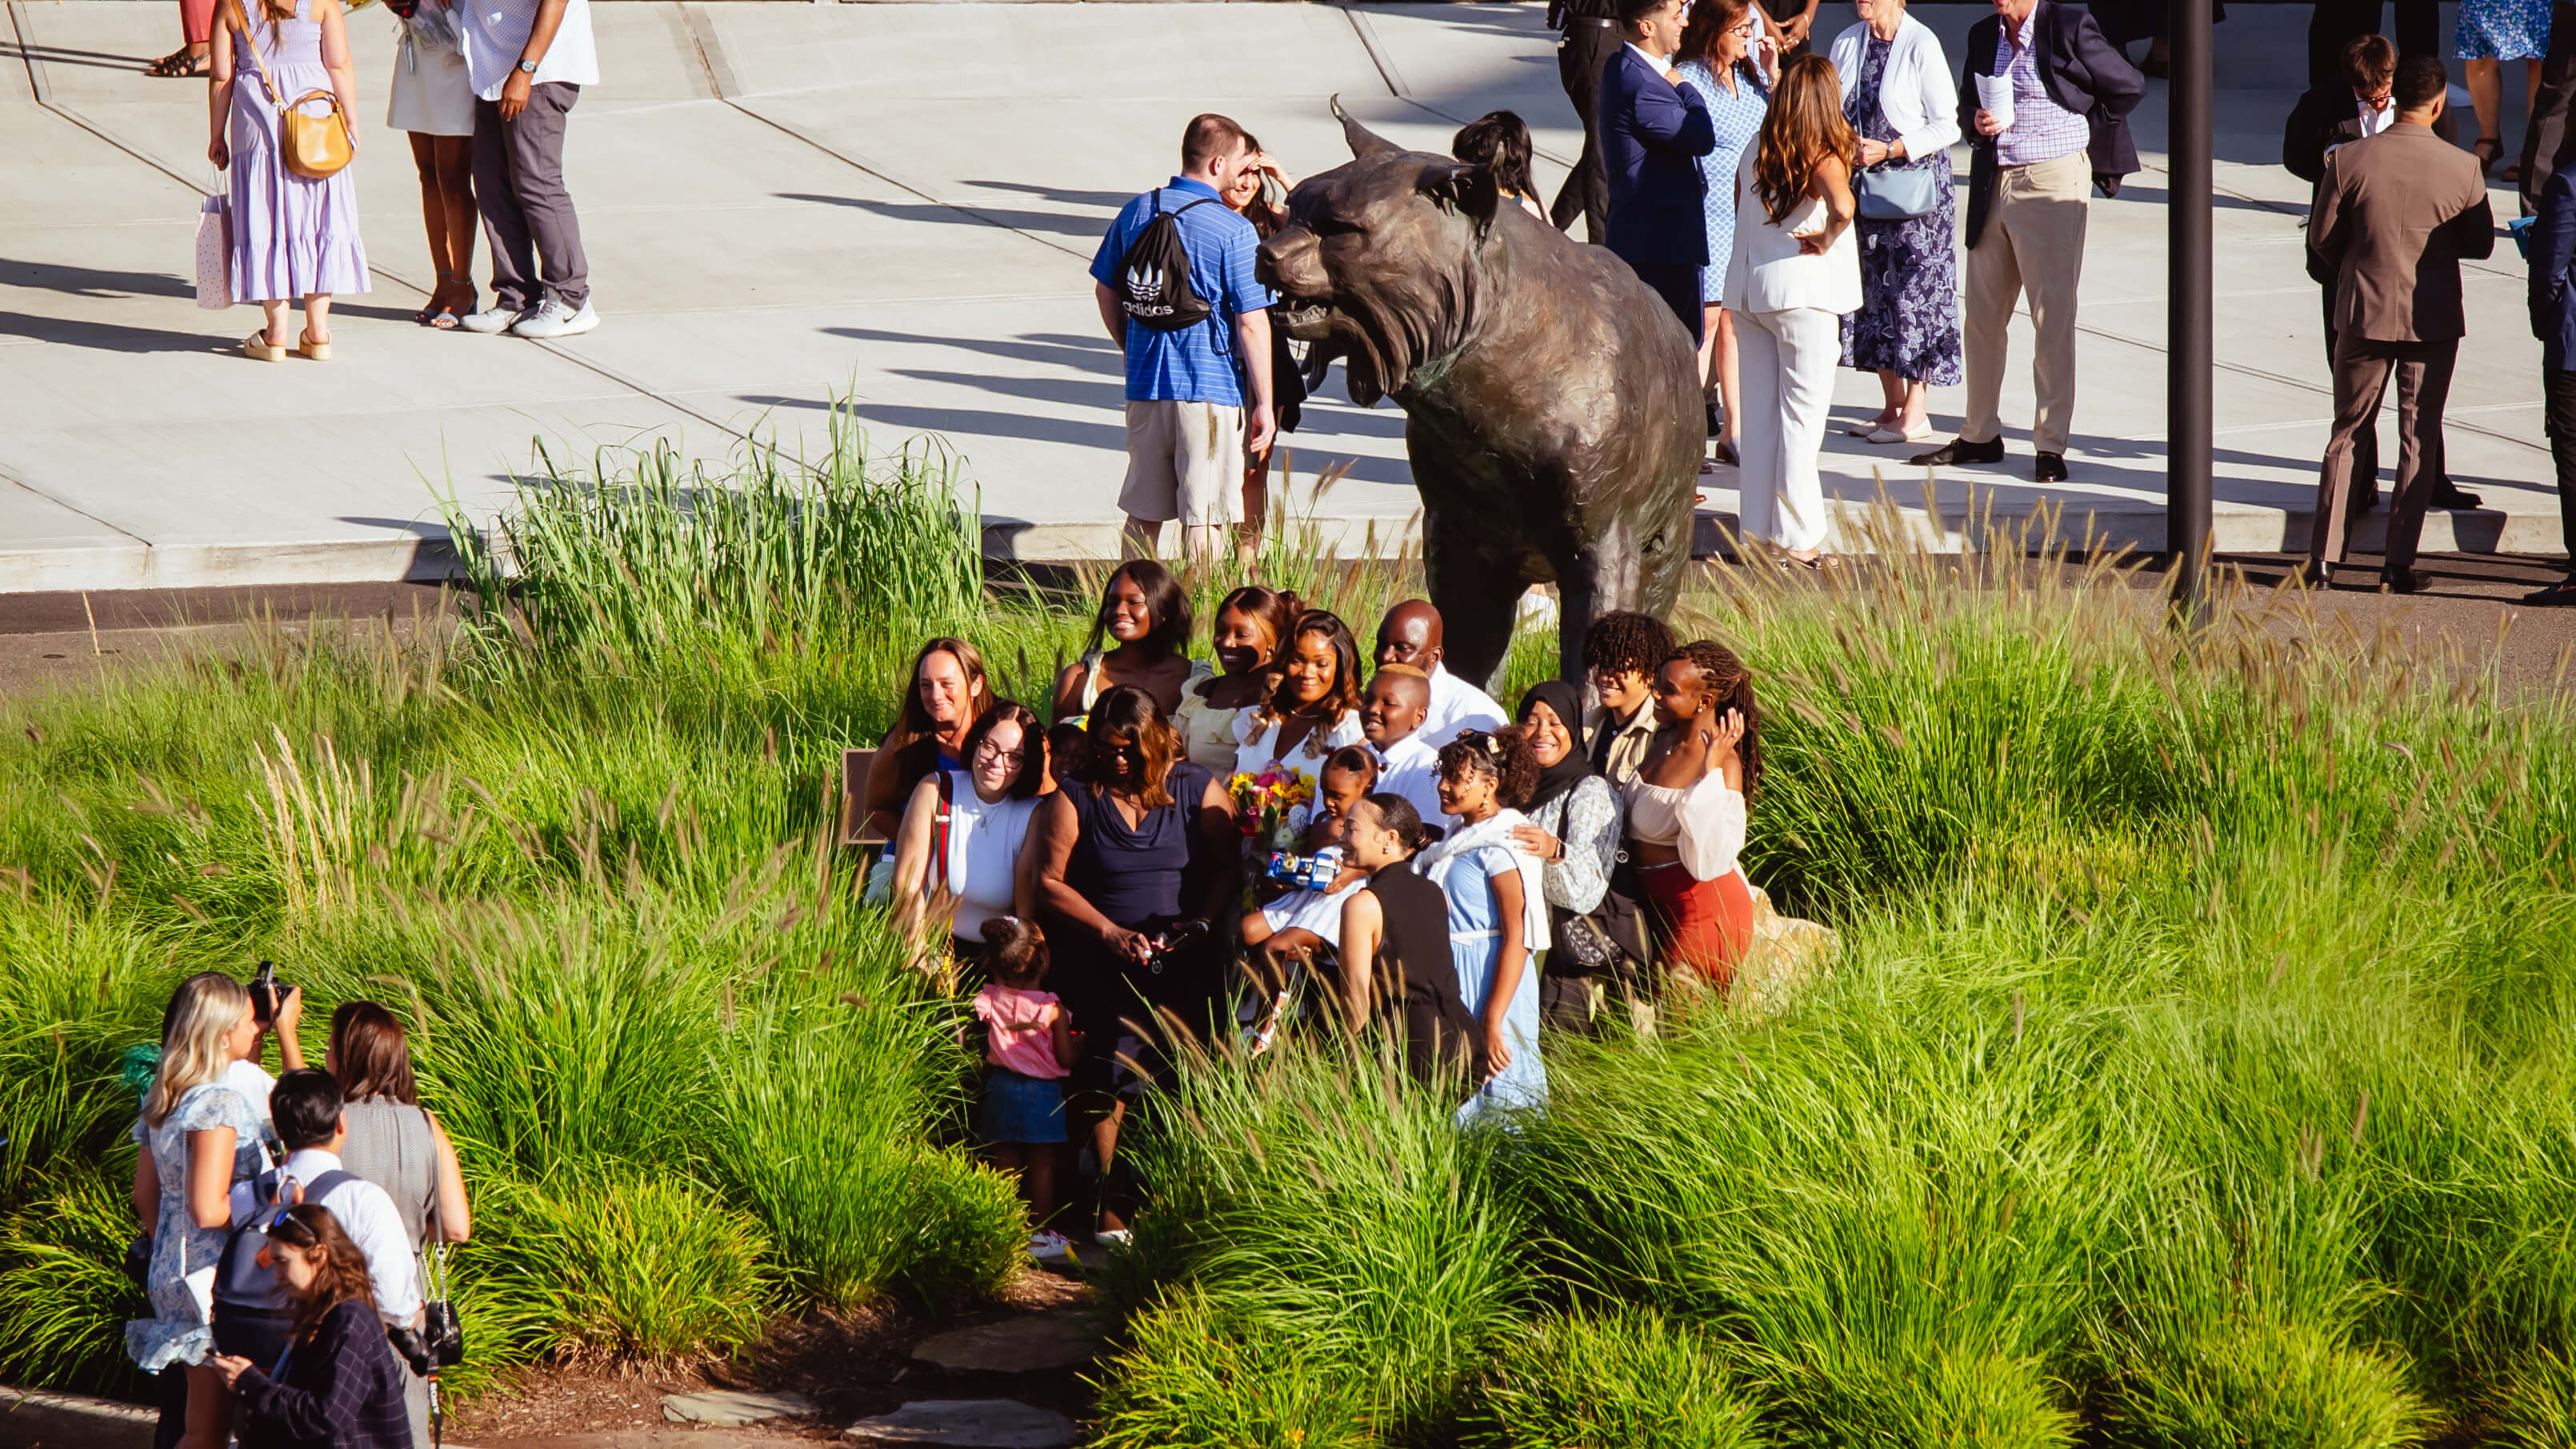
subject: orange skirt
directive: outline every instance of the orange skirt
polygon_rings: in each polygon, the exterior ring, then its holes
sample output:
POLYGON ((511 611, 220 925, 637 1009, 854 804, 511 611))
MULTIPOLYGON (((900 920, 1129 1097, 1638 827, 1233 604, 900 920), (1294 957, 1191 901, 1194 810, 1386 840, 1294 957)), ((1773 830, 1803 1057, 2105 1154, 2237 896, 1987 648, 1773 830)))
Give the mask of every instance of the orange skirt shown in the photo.
POLYGON ((1724 995, 1731 987, 1737 965, 1752 941, 1754 919, 1750 886, 1739 869, 1708 881, 1694 880, 1682 864, 1678 862, 1639 869, 1648 900, 1648 917, 1659 959, 1665 970, 1684 969, 1694 971, 1724 995))

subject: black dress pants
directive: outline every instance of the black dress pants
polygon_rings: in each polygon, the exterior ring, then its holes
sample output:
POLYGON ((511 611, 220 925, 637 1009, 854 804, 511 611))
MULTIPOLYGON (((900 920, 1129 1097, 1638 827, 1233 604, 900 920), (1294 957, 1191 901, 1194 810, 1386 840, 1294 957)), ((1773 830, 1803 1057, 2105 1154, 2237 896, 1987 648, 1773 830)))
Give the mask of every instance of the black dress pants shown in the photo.
POLYGON ((2563 542, 2570 556, 2570 575, 2576 578, 2576 370, 2544 370, 2545 428, 2549 439, 2560 506, 2563 542))
POLYGON ((1597 100, 1600 83, 1607 65, 1625 42, 1612 22, 1580 16, 1570 18, 1558 49, 1561 85, 1583 123, 1583 149, 1550 208, 1550 221, 1561 230, 1569 230, 1577 214, 1584 218, 1587 242, 1598 245, 1606 242, 1606 218, 1609 205, 1606 174, 1601 165, 1597 129, 1597 100))
MULTIPOLYGON (((2313 9, 2308 34, 2308 86, 2336 93, 2350 88, 2342 70, 2342 52, 2351 39, 2380 32, 2383 0, 2318 0, 2313 9)), ((2396 44, 2399 55, 2426 54, 2444 56, 2446 65, 2450 63, 2441 45, 2441 30, 2438 0, 2396 0, 2396 44)))
POLYGON ((2542 191, 2556 167, 2558 154, 2568 139, 2567 123, 2572 101, 2576 103, 2576 3, 2560 0, 2552 6, 2550 41, 2544 56, 2539 84, 2532 97, 2521 157, 2521 215, 2536 215, 2542 191))

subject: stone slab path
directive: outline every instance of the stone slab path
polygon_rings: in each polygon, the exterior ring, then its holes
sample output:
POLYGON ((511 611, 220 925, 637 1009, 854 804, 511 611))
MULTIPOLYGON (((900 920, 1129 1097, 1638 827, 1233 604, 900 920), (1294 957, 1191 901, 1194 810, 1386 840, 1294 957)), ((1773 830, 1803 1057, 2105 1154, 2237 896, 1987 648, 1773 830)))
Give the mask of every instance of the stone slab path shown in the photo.
MULTIPOLYGON (((1127 196, 1169 174, 1180 124, 1202 108, 1233 113, 1301 174, 1343 159, 1327 96, 1403 143, 1440 151, 1457 124, 1499 106, 1531 120, 1549 191, 1579 143, 1537 4, 731 5, 622 0, 594 8, 604 75, 576 113, 566 160, 607 325, 561 345, 437 334, 409 324, 428 279, 408 150, 376 122, 392 55, 390 19, 361 11, 350 26, 361 79, 359 189, 376 286, 337 309, 338 362, 270 368, 228 352, 256 314, 194 309, 189 244, 205 166, 203 89, 135 73, 170 44, 168 7, 106 0, 10 0, 0 32, 0 592, 383 580, 446 569, 442 496, 485 518, 515 471, 661 440, 718 458, 760 435, 811 450, 839 395, 884 448, 931 431, 953 444, 985 519, 988 551, 1023 558, 1091 557, 1113 550, 1122 441, 1118 358, 1099 330, 1084 269, 1104 222, 1127 196)), ((2329 409, 2315 294, 2298 261, 2304 189, 2275 164, 2306 7, 2244 6, 2221 31, 2219 117, 2219 548, 2258 551, 2301 538, 2329 409)), ((2091 213, 2073 481, 2045 491, 2010 472, 1911 477, 1893 452, 1837 436, 1827 452, 1830 485, 1850 505, 1884 487, 1928 539, 1956 547, 1973 493, 2009 519, 2059 506, 2063 533, 2162 543, 2162 83, 2136 117, 2149 170, 2091 213)), ((2474 330, 2453 394, 2452 471, 2490 507, 2432 521, 2427 549, 2554 550, 2558 529, 2540 432, 2537 360, 2509 247, 2469 275, 2474 330)), ((1341 549, 1401 539, 1415 506, 1394 408, 1355 409, 1331 382, 1290 444, 1300 494, 1341 549), (1304 495, 1328 462, 1349 471, 1320 503, 1304 495)), ((1915 9, 1953 49, 1982 6, 1926 3, 1915 9)), ((1837 384, 1837 424, 1875 408, 1875 381, 1847 372, 1837 384)), ((2027 370, 2005 386, 2007 422, 2028 420, 2027 370)), ((1707 529, 1732 518, 1732 480, 1716 478, 1707 529)), ((1960 390, 1939 389, 1935 423, 1955 427, 1960 390)))

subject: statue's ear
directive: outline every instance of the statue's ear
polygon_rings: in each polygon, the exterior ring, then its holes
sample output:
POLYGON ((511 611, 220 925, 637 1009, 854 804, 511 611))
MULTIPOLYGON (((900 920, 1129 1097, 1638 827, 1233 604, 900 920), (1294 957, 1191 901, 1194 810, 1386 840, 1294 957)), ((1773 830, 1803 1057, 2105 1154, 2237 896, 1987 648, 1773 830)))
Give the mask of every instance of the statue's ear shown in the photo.
POLYGON ((1346 140, 1355 159, 1367 159, 1377 156, 1402 153, 1404 148, 1376 134, 1360 124, 1343 109, 1336 93, 1329 102, 1332 114, 1341 122, 1346 140))
POLYGON ((1417 183, 1417 191, 1447 208, 1453 208, 1467 215, 1473 220, 1479 242, 1483 239, 1492 226, 1502 196, 1489 165, 1463 162, 1451 162, 1428 166, 1417 183))

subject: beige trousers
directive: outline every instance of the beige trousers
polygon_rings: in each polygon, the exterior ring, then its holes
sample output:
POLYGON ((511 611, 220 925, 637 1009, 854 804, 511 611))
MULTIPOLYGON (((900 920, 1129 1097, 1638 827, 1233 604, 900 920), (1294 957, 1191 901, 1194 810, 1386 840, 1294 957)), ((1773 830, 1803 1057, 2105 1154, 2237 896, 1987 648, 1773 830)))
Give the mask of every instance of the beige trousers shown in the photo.
POLYGON ((2089 158, 2082 150, 2048 162, 2000 168, 1982 238, 1968 253, 1963 323, 1967 398, 1962 440, 1987 443, 2001 436, 1999 396, 2008 356, 2007 326, 2019 299, 2026 294, 2037 337, 2033 371, 2036 411, 2032 432, 2035 452, 2065 453, 2075 398, 2076 306, 2088 217, 2089 158))

